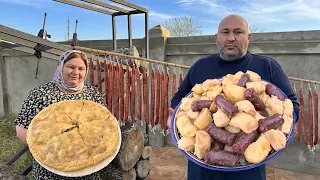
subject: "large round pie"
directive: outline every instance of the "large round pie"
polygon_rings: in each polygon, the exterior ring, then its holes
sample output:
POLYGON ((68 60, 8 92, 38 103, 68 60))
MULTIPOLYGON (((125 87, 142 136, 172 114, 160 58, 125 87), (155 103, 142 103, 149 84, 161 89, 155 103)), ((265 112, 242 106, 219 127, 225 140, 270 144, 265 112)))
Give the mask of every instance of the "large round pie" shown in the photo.
POLYGON ((31 153, 38 162, 50 168, 65 172, 77 171, 88 167, 96 165, 110 156, 114 156, 117 152, 117 148, 121 142, 119 135, 119 129, 117 121, 107 108, 98 103, 87 100, 72 100, 68 101, 62 101, 51 105, 42 110, 31 122, 28 129, 27 136, 27 140, 31 153))

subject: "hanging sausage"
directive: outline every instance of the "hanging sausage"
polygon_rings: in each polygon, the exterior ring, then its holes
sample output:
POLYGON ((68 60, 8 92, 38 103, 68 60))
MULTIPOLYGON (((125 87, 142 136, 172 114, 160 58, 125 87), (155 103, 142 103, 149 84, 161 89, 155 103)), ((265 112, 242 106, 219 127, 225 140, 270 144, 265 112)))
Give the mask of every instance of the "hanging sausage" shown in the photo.
POLYGON ((305 116, 304 101, 304 96, 302 84, 301 83, 300 94, 300 110, 301 120, 302 134, 304 142, 307 146, 308 143, 306 133, 306 129, 305 116))
POLYGON ((141 98, 142 100, 141 96, 142 92, 141 94, 141 86, 140 75, 140 71, 139 73, 140 66, 138 66, 135 68, 136 72, 135 73, 136 77, 136 81, 137 85, 136 89, 137 95, 137 115, 138 121, 139 119, 141 123, 141 127, 143 124, 141 116, 141 110, 142 104, 141 100, 142 102, 141 98))
POLYGON ((318 128, 318 94, 316 90, 316 87, 314 87, 314 122, 315 126, 314 129, 315 127, 314 132, 315 137, 314 140, 314 145, 315 147, 318 143, 318 133, 319 135, 318 128))
POLYGON ((104 75, 105 91, 105 102, 107 105, 107 107, 110 111, 109 96, 109 92, 108 85, 109 81, 108 78, 109 80, 108 74, 109 70, 108 65, 106 58, 104 60, 104 75))
POLYGON ((159 123, 160 119, 160 115, 161 99, 161 77, 160 66, 158 65, 157 77, 156 94, 156 114, 155 125, 157 125, 159 123))
POLYGON ((121 123, 124 123, 124 71, 123 67, 122 62, 118 64, 119 72, 119 98, 120 102, 118 103, 120 104, 119 111, 120 109, 119 114, 119 118, 121 121, 121 123))
POLYGON ((94 65, 93 58, 91 55, 90 59, 90 63, 89 67, 90 73, 90 86, 94 86, 94 65))
POLYGON ((101 68, 100 59, 98 55, 97 62, 97 71, 98 85, 98 90, 101 94, 102 92, 102 78, 101 75, 102 77, 101 72, 101 68))
POLYGON ((135 126, 135 109, 136 109, 135 105, 136 89, 136 82, 135 69, 135 65, 133 65, 131 69, 131 93, 130 98, 131 96, 130 101, 130 115, 133 126, 134 128, 135 126))
POLYGON ((143 101, 143 107, 144 119, 146 124, 146 128, 148 126, 149 122, 149 115, 147 105, 148 107, 148 100, 147 95, 148 97, 147 87, 148 83, 147 85, 147 67, 142 67, 142 78, 143 82, 142 80, 143 86, 142 85, 143 101))
MULTIPOLYGON (((297 141, 300 141, 300 121, 298 120, 295 126, 295 133, 297 141)), ((296 95, 296 90, 295 83, 294 81, 293 90, 296 95)))
POLYGON ((124 117, 123 117, 125 122, 129 121, 128 120, 129 115, 130 99, 130 72, 128 62, 126 64, 126 84, 125 99, 125 104, 124 104, 125 106, 124 117))
POLYGON ((151 78, 151 86, 150 84, 151 92, 150 109, 150 121, 152 129, 151 130, 154 134, 155 132, 154 133, 155 128, 154 115, 155 106, 154 108, 155 104, 155 74, 153 66, 152 65, 151 78))

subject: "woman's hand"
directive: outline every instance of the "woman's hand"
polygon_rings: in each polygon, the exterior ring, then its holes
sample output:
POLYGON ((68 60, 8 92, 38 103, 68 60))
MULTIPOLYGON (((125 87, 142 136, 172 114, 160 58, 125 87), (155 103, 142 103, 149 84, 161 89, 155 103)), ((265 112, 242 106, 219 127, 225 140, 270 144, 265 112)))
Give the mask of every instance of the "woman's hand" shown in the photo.
POLYGON ((17 136, 20 140, 22 142, 27 145, 26 134, 27 136, 27 129, 23 127, 16 125, 16 132, 17 136))
POLYGON ((171 124, 171 120, 173 112, 173 110, 174 109, 170 108, 167 110, 169 111, 169 115, 167 121, 167 126, 169 130, 171 127, 170 128, 171 124))

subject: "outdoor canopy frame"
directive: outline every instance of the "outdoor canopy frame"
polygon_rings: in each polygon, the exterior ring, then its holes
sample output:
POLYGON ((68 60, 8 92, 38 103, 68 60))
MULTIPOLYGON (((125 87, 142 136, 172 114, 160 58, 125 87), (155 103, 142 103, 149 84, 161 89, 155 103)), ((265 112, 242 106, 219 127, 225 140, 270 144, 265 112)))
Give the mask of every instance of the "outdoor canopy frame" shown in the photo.
POLYGON ((125 9, 112 4, 111 4, 97 0, 79 0, 84 2, 93 4, 94 5, 90 5, 72 0, 52 0, 54 1, 74 6, 86 9, 105 14, 111 15, 112 17, 112 25, 113 45, 113 49, 116 50, 117 49, 116 30, 116 16, 121 16, 126 15, 127 17, 128 29, 128 35, 129 47, 133 46, 132 45, 132 32, 131 15, 136 14, 144 14, 145 16, 145 58, 149 58, 149 42, 148 21, 148 9, 142 7, 134 4, 127 1, 121 0, 110 0, 110 1, 130 8, 134 10, 131 10, 125 9), (98 8, 95 6, 99 6, 103 8, 98 8), (114 11, 106 10, 110 9, 114 11))

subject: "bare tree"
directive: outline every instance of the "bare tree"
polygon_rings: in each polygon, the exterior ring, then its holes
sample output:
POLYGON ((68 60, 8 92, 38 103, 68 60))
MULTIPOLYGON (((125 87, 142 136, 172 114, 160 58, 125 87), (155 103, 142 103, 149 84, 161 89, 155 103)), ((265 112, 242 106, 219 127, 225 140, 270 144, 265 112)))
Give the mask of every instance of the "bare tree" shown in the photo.
POLYGON ((199 21, 194 19, 192 16, 185 16, 183 17, 171 18, 165 21, 165 26, 169 31, 171 36, 174 37, 192 36, 197 35, 201 35, 202 33, 202 29, 201 31, 202 26, 202 22, 199 21))
POLYGON ((249 32, 252 33, 260 33, 267 32, 267 28, 258 26, 253 24, 254 25, 249 25, 249 32))

